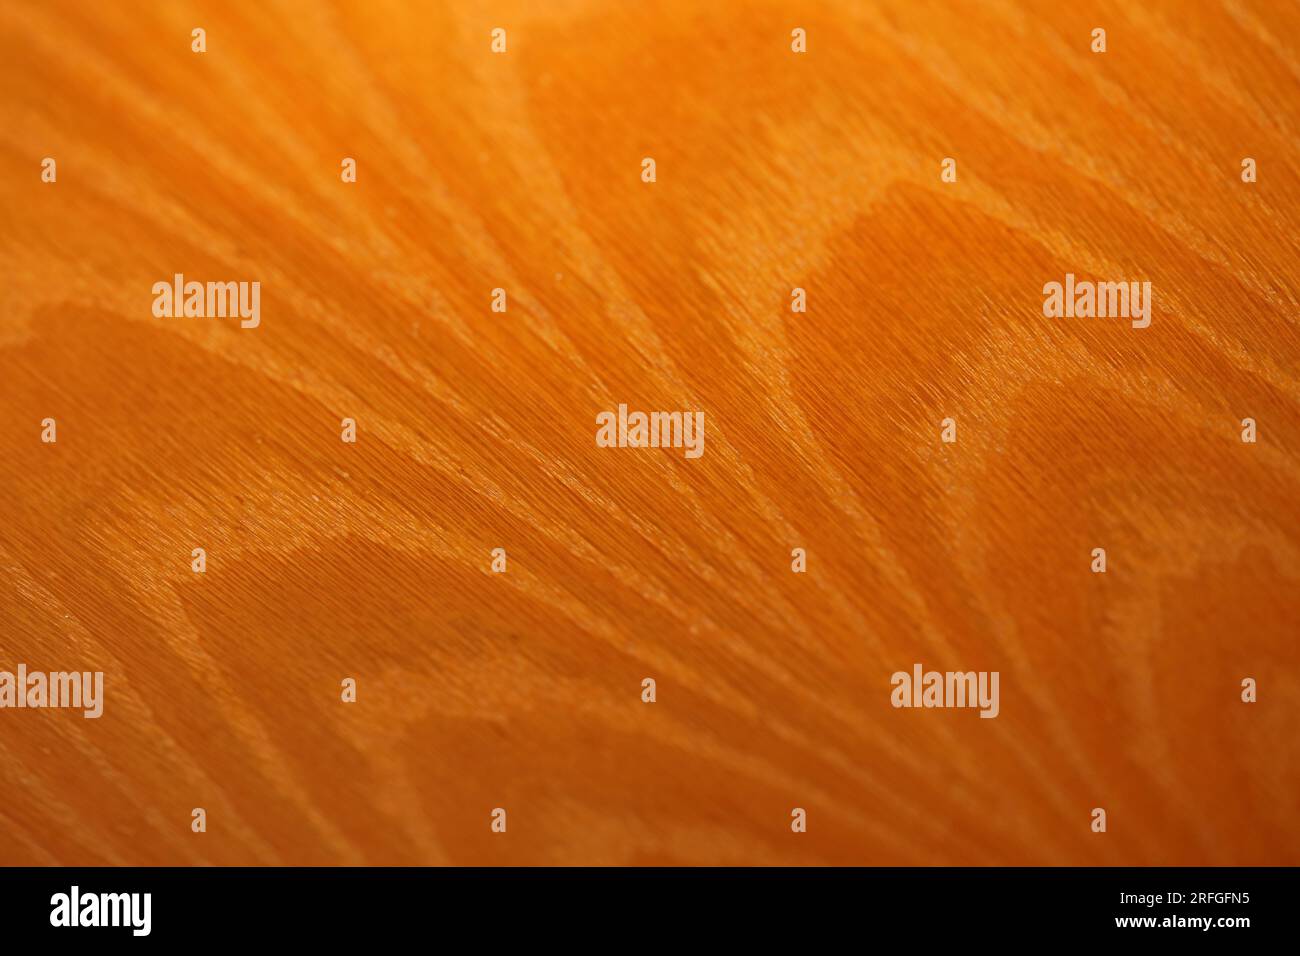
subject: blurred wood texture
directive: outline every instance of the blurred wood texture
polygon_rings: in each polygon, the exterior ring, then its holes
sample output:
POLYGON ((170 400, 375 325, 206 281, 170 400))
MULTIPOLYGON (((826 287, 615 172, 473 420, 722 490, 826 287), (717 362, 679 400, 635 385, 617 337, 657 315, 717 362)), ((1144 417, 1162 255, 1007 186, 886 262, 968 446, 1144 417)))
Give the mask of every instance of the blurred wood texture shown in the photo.
POLYGON ((0 668, 102 669, 108 677, 102 720, 63 710, 0 710, 0 862, 11 864, 1300 864, 1300 339, 1297 145, 1300 141, 1300 6, 1273 2, 759 2, 5 3, 0 9, 0 243, 0 668), (891 708, 889 676, 919 661, 928 668, 1001 672, 1001 716, 891 708), (1154 323, 1042 317, 1042 285, 1065 274, 1154 284, 1154 323), (706 453, 595 447, 595 414, 617 406, 706 412, 706 453), (192 280, 260 280, 262 324, 152 316, 151 284, 179 272, 192 280), (492 808, 508 809, 508 833, 489 832, 492 808), (1092 548, 1107 548, 1109 572, 1090 573, 1092 548), (358 420, 357 444, 340 442, 341 418, 358 420), (807 289, 808 313, 790 312, 791 288, 807 289), (791 808, 808 810, 808 833, 791 833, 791 808), (1258 420, 1258 444, 1239 440, 1244 416, 1258 420), (492 288, 508 290, 508 313, 489 311, 492 288), (807 29, 808 54, 790 52, 792 28, 807 29), (40 443, 42 418, 57 419, 58 443, 40 443), (808 573, 791 573, 791 548, 807 549, 808 573), (191 808, 207 809, 208 833, 191 833, 191 808), (1259 703, 1239 700, 1245 676, 1259 681, 1259 703), (359 681, 355 705, 339 701, 343 677, 359 681), (1240 181, 1242 157, 1257 159, 1258 183, 1240 181), (58 160, 57 184, 39 180, 44 156, 58 160), (957 420, 957 444, 939 443, 943 418, 957 420), (358 182, 340 182, 342 158, 358 160, 358 182), (940 182, 942 158, 958 160, 958 182, 940 182), (509 552, 506 574, 488 571, 495 547, 509 552), (641 703, 642 678, 658 680, 658 702, 641 703), (191 53, 191 28, 207 30, 207 53, 191 53), (1108 30, 1108 52, 1089 51, 1095 26, 1108 30), (191 573, 192 548, 207 549, 207 573, 191 573), (1089 830, 1096 806, 1109 812, 1106 835, 1089 830), (504 56, 488 48, 496 26, 509 32, 504 56), (640 182, 644 156, 657 160, 657 183, 640 182))

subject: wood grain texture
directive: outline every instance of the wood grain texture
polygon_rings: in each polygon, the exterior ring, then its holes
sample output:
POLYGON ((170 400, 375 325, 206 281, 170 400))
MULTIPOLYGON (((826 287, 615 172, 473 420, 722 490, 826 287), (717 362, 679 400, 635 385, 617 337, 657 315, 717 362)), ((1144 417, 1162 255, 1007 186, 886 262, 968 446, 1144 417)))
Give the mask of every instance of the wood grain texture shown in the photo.
POLYGON ((1289 3, 1201 0, 1099 3, 771 2, 239 3, 20 2, 0 6, 0 243, 0 668, 103 669, 109 690, 102 720, 56 711, 0 711, 0 863, 1300 864, 1300 478, 1299 8, 1289 3), (892 709, 888 676, 914 664, 1002 673, 1001 715, 892 709), (706 454, 594 447, 594 414, 617 404, 706 411, 706 454), (152 316, 150 285, 174 275, 262 282, 262 326, 152 316), (1153 282, 1155 321, 1043 319, 1041 285, 1066 274, 1153 282), (491 808, 509 809, 508 834, 489 833, 491 808), (791 574, 790 548, 807 548, 808 574, 791 574), (489 312, 491 288, 508 290, 509 313, 489 312), (1108 53, 1088 51, 1093 26, 1108 29, 1108 53), (508 573, 488 573, 492 548, 508 550, 508 573), (806 316, 789 312, 794 286, 809 290, 806 316), (958 183, 939 182, 942 157, 958 159, 958 183), (1239 701, 1243 676, 1259 681, 1258 704, 1239 701), (1108 809, 1109 833, 1089 832, 1094 806, 1108 809), (342 157, 358 159, 358 183, 340 183, 342 157), (508 53, 489 53, 494 26, 508 29, 508 53), (808 833, 790 833, 793 806, 808 809, 808 833), (58 159, 58 183, 39 181, 43 156, 58 159), (957 419, 959 442, 939 443, 942 418, 957 419), (345 676, 360 682, 355 706, 338 700, 345 676), (58 419, 58 444, 39 442, 44 417, 58 419), (338 438, 343 416, 360 424, 355 446, 338 438), (808 54, 789 51, 794 26, 808 30, 808 54), (1259 182, 1240 182, 1242 157, 1258 160, 1259 182), (1245 416, 1259 421, 1259 443, 1239 441, 1245 416), (658 182, 640 182, 641 157, 657 159, 658 182), (190 572, 191 548, 207 548, 207 573, 190 572), (190 808, 202 806, 209 832, 190 833, 190 808), (189 51, 194 26, 207 29, 208 53, 189 51), (1090 549, 1101 546, 1110 570, 1089 573, 1090 549), (645 676, 658 680, 658 703, 640 703, 645 676))

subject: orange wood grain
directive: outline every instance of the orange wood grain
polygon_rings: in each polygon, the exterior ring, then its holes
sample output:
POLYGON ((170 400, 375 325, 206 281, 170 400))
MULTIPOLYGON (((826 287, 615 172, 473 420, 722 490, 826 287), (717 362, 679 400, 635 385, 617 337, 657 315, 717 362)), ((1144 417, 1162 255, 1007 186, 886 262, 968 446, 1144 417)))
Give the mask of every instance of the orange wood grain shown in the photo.
POLYGON ((1300 864, 1300 478, 1299 10, 1292 4, 1207 0, 1124 3, 756 2, 7 3, 0 7, 0 668, 103 669, 109 696, 98 722, 64 711, 0 711, 0 863, 1300 864), (888 676, 914 664, 1001 672, 1001 715, 892 709, 888 676), (594 447, 594 414, 617 406, 706 411, 706 454, 594 447), (1155 321, 1043 319, 1041 287, 1065 274, 1153 282, 1155 321), (151 284, 179 272, 199 280, 260 280, 262 326, 151 315, 151 284), (508 808, 508 833, 489 833, 491 808, 508 808), (792 287, 808 289, 808 314, 789 312, 792 287), (807 548, 808 573, 790 573, 790 548, 807 548), (1108 29, 1108 53, 1088 51, 1092 27, 1108 29), (1259 703, 1239 701, 1242 677, 1259 681, 1259 703), (356 185, 339 181, 343 156, 359 160, 356 185), (494 26, 508 29, 508 53, 489 53, 494 26), (942 157, 958 159, 958 182, 939 182, 942 157), (942 418, 958 420, 958 443, 939 443, 942 418), (508 573, 489 573, 492 548, 508 550, 508 573), (40 182, 42 157, 58 159, 58 183, 40 182), (1094 806, 1108 809, 1108 833, 1089 832, 1094 806), (338 439, 343 416, 358 420, 356 445, 338 439), (808 30, 808 54, 789 51, 794 26, 808 30), (1257 445, 1238 439, 1245 416, 1259 421, 1257 445), (1259 182, 1240 182, 1242 157, 1258 160, 1259 182), (339 702, 345 676, 359 680, 357 704, 339 702), (794 806, 808 809, 808 833, 789 831, 794 806), (493 287, 508 290, 508 313, 488 310, 493 287), (658 182, 640 182, 641 157, 657 159, 658 182), (208 53, 190 52, 192 27, 207 29, 208 53), (190 572, 191 548, 207 548, 207 573, 190 572), (1090 549, 1102 546, 1109 572, 1090 574, 1090 549), (58 443, 39 442, 44 417, 58 420, 58 443), (645 676, 658 680, 658 703, 640 703, 645 676), (202 806, 209 832, 190 832, 190 808, 202 806))

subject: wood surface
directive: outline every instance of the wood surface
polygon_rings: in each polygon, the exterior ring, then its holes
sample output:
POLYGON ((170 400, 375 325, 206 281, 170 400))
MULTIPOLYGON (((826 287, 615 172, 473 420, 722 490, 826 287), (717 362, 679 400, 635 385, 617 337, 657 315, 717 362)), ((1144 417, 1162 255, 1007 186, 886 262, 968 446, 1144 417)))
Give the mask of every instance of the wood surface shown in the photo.
POLYGON ((108 690, 101 720, 62 710, 0 710, 0 864, 1300 864, 1300 254, 1300 6, 1279 2, 614 2, 87 3, 63 0, 0 5, 0 668, 103 669, 108 690), (706 453, 595 447, 595 414, 618 405, 706 412, 706 453), (889 676, 913 666, 1001 673, 1001 714, 892 708, 889 676), (152 315, 151 284, 172 277, 262 282, 261 326, 152 315), (1042 285, 1065 275, 1153 283, 1154 322, 1042 317, 1042 285), (1092 548, 1107 549, 1108 573, 1090 572, 1092 548), (807 313, 790 312, 792 288, 807 289, 807 313), (791 808, 807 809, 807 833, 791 832, 791 808), (488 827, 494 807, 509 811, 505 835, 488 827), (42 157, 57 159, 57 183, 41 182, 42 157), (357 420, 357 443, 340 441, 341 418, 357 420), (1258 421, 1258 443, 1241 442, 1242 418, 1258 421), (1241 702, 1242 678, 1258 681, 1258 703, 1241 702), (1092 808, 1108 810, 1108 832, 1091 832, 1092 808), (357 703, 340 701, 342 678, 357 679, 357 703), (792 28, 807 30, 808 53, 791 52, 792 28), (357 159, 357 183, 341 182, 342 158, 357 159), (957 159, 957 182, 940 181, 942 158, 957 159), (193 807, 207 809, 207 833, 191 832, 193 807), (1257 160, 1258 182, 1241 182, 1242 158, 1257 160), (57 419, 57 443, 40 441, 43 418, 57 419), (957 443, 939 441, 943 418, 956 419, 957 443), (207 30, 207 53, 191 52, 192 28, 207 30))

